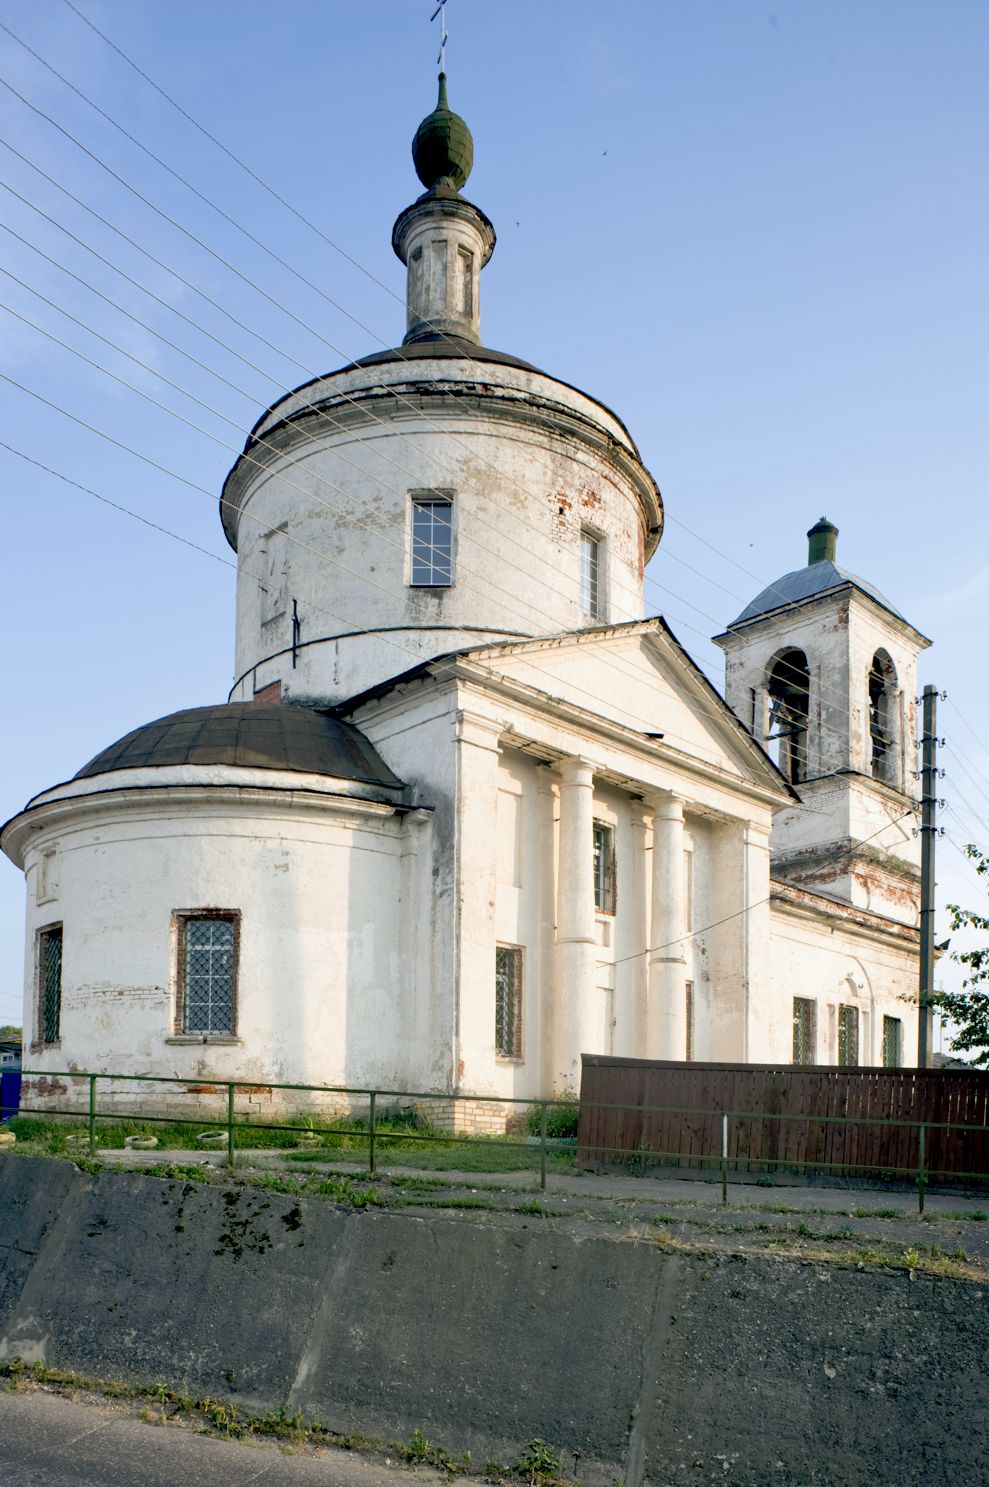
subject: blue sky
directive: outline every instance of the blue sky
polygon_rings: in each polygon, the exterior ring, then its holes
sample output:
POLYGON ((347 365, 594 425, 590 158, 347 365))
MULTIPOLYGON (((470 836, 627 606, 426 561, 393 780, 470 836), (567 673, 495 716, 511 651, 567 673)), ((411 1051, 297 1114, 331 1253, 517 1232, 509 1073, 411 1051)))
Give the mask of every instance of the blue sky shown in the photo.
MULTIPOLYGON (((870 580, 937 643, 922 660, 922 678, 948 691, 939 730, 947 739, 941 897, 977 903, 982 890, 957 846, 989 837, 989 710, 983 680, 989 570, 987 202, 989 11, 983 0, 784 3, 551 0, 448 0, 450 98, 475 133, 475 169, 466 192, 494 221, 500 241, 482 282, 482 336, 598 396, 623 416, 664 493, 669 525, 649 576, 648 611, 663 611, 695 658, 720 680, 720 656, 707 643, 766 582, 805 562, 805 530, 824 512, 840 526, 839 561, 870 580)), ((7 0, 0 21, 204 194, 197 199, 0 30, 0 180, 55 221, 0 188, 0 222, 145 321, 145 329, 3 231, 0 281, 0 371, 211 494, 188 488, 2 381, 0 439, 229 561, 214 498, 243 436, 267 401, 309 376, 401 339, 403 272, 389 245, 393 218, 418 193, 408 143, 435 96, 434 0, 304 1, 281 13, 255 0, 75 0, 75 4, 196 119, 309 218, 326 237, 309 230, 202 136, 59 0, 7 0), (239 279, 84 155, 70 134, 243 274, 239 279), (165 405, 159 409, 10 314, 16 311, 165 405), (37 166, 159 259, 159 266, 44 179, 37 166), (318 293, 222 218, 210 202, 262 240, 318 293), (116 351, 30 292, 37 290, 123 349, 116 351), (163 335, 207 365, 207 372, 162 342, 163 335), (54 224, 67 228, 110 262, 101 262, 54 224), (61 124, 63 135, 9 89, 61 124)), ((8 601, 1 815, 6 816, 139 722, 225 697, 233 669, 233 570, 114 511, 0 448, 8 601)), ((24 890, 17 872, 0 862, 0 1022, 19 1014, 24 890)))

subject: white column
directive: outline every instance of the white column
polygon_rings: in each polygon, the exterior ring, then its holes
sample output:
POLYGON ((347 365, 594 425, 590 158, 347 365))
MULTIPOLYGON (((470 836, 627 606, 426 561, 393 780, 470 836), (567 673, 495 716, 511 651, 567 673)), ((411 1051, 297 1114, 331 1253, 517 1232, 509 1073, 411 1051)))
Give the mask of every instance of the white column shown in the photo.
POLYGON ((484 1091, 491 1086, 495 1072, 495 995, 497 799, 500 725, 481 716, 460 712, 456 722, 455 880, 456 910, 456 1051, 455 1086, 470 1091, 484 1091))
POLYGON ((645 1057, 648 972, 648 919, 648 903, 651 893, 650 869, 652 852, 647 852, 647 807, 643 801, 634 799, 629 802, 629 826, 630 846, 626 856, 627 863, 619 882, 621 922, 624 930, 615 943, 616 1054, 625 1057, 645 1057))
POLYGON ((591 764, 583 758, 570 758, 561 763, 559 855, 557 898, 556 964, 553 1074, 555 1089, 580 1089, 581 1053, 593 1049, 596 944, 593 869, 593 773, 591 764))
POLYGON ((789 1061, 792 1055, 791 1001, 775 1005, 771 987, 770 930, 770 867, 769 828, 750 822, 741 829, 743 912, 741 916, 743 1039, 741 1054, 742 1060, 757 1062, 789 1061))
POLYGON ((685 963, 682 940, 685 929, 684 821, 682 800, 670 794, 654 802, 653 830, 652 901, 646 1030, 646 1058, 685 1060, 686 1050, 685 963))
POLYGON ((539 1060, 538 1093, 550 1095, 558 1083, 555 1067, 556 1029, 561 1013, 557 1000, 556 934, 558 873, 555 848, 558 811, 559 780, 549 768, 542 768, 538 774, 536 828, 539 913, 538 981, 533 980, 532 958, 530 953, 529 992, 527 1006, 531 1009, 529 1031, 523 1034, 527 1061, 538 1046, 539 1060))

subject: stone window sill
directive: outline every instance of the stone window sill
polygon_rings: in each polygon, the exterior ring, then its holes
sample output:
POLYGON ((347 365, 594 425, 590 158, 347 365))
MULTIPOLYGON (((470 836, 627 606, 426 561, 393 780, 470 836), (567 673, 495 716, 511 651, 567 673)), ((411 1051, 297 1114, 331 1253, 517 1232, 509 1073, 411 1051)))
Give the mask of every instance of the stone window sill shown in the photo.
POLYGON ((179 1045, 243 1046, 243 1039, 234 1035, 202 1034, 184 1034, 168 1036, 165 1040, 166 1044, 179 1045))

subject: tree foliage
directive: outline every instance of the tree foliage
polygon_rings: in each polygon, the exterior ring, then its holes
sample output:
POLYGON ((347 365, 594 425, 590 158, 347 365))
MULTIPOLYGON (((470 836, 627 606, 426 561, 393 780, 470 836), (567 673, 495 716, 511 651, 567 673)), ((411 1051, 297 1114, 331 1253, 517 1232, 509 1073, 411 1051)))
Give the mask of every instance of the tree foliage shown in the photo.
POLYGON ((8 1041, 21 1039, 22 1033, 21 1027, 11 1024, 0 1025, 0 1040, 8 1041))
MULTIPOLYGON (((975 948, 952 952, 951 959, 965 968, 961 991, 938 990, 930 999, 932 1006, 957 1026, 950 1045, 953 1051, 972 1056, 971 1060, 975 1065, 989 1066, 989 939, 975 948)), ((989 937, 989 916, 949 903, 948 908, 952 931, 972 930, 989 937)), ((989 856, 970 843, 965 849, 980 875, 989 880, 989 856)))

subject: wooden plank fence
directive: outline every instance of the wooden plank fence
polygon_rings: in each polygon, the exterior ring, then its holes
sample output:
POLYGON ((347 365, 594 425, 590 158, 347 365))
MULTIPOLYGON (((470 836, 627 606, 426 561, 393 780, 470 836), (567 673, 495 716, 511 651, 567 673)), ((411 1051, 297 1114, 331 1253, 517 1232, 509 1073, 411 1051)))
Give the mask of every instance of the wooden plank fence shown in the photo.
POLYGON ((717 1166, 721 1156, 722 1115, 728 1113, 729 1163, 736 1170, 912 1180, 917 1175, 923 1124, 924 1166, 930 1182, 989 1183, 989 1071, 972 1069, 896 1069, 666 1062, 583 1055, 577 1161, 588 1168, 636 1162, 641 1166, 717 1166))

